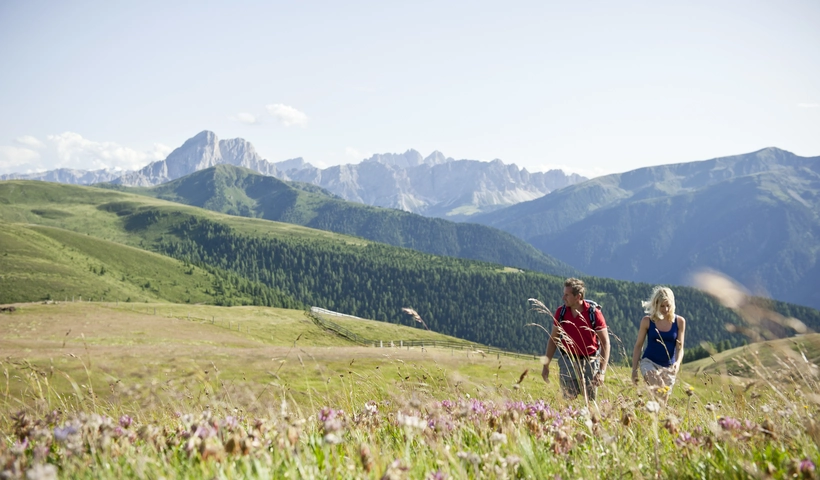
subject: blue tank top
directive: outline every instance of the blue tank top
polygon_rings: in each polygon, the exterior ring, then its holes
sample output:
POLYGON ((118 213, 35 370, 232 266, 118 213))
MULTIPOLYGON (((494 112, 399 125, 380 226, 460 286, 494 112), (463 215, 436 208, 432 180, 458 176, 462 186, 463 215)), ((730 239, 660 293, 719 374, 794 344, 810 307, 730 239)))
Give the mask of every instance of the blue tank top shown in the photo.
POLYGON ((677 315, 669 331, 665 332, 660 332, 656 327, 654 322, 650 321, 650 325, 647 334, 647 345, 642 358, 646 358, 659 365, 665 367, 671 366, 674 362, 676 345, 678 334, 677 315))

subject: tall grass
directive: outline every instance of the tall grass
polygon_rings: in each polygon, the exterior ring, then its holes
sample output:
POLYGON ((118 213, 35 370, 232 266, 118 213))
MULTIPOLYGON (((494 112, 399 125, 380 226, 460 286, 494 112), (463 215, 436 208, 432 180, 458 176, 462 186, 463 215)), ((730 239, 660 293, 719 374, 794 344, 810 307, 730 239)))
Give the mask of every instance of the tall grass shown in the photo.
MULTIPOLYGON (((169 378, 158 375, 130 383, 104 377, 103 358, 93 358, 93 350, 85 350, 70 360, 82 366, 71 376, 55 366, 0 360, 3 372, 0 464, 4 478, 103 478, 126 477, 155 478, 659 478, 817 478, 816 464, 820 459, 820 406, 817 368, 799 348, 786 346, 767 360, 752 352, 737 361, 746 363, 749 376, 741 377, 685 370, 667 405, 657 402, 652 391, 632 386, 629 370, 615 365, 596 402, 562 400, 556 380, 546 385, 527 370, 508 371, 511 364, 449 365, 433 354, 400 357, 387 349, 378 363, 335 347, 335 358, 319 358, 300 346, 298 336, 263 382, 227 376, 216 359, 195 375, 169 378), (484 376, 471 376, 472 368, 485 368, 484 376), (25 388, 10 388, 15 381, 25 388)), ((754 328, 767 328, 761 318, 800 328, 793 319, 776 318, 739 298, 733 305, 754 328)), ((719 299, 729 288, 725 284, 713 292, 719 299)))

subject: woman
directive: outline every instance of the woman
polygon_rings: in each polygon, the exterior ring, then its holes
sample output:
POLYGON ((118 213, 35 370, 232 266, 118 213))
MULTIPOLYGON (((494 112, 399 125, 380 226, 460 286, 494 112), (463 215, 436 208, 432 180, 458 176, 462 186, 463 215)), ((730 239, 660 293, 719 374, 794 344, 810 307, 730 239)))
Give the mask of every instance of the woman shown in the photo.
POLYGON ((635 346, 633 351, 632 366, 632 380, 637 386, 639 366, 645 381, 649 387, 666 401, 674 384, 683 358, 684 347, 684 338, 686 322, 683 317, 675 315, 675 303, 673 291, 666 287, 657 286, 653 290, 649 302, 642 302, 647 314, 641 321, 635 346), (647 344, 641 357, 641 351, 645 342, 647 344))

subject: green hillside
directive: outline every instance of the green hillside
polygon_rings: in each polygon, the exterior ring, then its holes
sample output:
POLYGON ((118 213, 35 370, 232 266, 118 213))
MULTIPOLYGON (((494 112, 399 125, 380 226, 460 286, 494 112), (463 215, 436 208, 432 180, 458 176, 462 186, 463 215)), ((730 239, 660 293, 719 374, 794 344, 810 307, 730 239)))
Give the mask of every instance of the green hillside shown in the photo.
POLYGON ((0 303, 25 302, 44 300, 72 300, 142 302, 162 300, 178 303, 253 304, 294 307, 300 307, 300 303, 279 291, 256 282, 249 282, 227 272, 206 266, 199 267, 155 253, 59 228, 18 224, 4 224, 0 234, 0 303))
POLYGON ((229 214, 297 224, 317 229, 362 237, 373 241, 417 250, 427 253, 483 261, 563 276, 579 275, 578 270, 539 251, 527 243, 508 233, 476 224, 457 223, 441 219, 429 218, 399 210, 374 207, 342 200, 316 186, 293 182, 285 182, 247 169, 226 164, 221 164, 155 187, 126 187, 102 184, 97 186, 146 195, 229 214))
POLYGON ((817 365, 820 361, 820 332, 791 338, 760 342, 715 353, 709 357, 687 363, 687 370, 712 374, 726 374, 749 378, 784 378, 798 371, 803 370, 812 375, 810 364, 817 365), (792 371, 786 375, 782 371, 792 371))
MULTIPOLYGON (((437 256, 289 224, 232 216, 135 195, 91 188, 32 182, 0 182, 0 219, 3 223, 24 222, 84 232, 160 253, 187 263, 230 275, 234 289, 219 292, 224 304, 242 304, 242 289, 261 285, 289 296, 301 304, 317 306, 357 316, 412 326, 417 326, 401 309, 408 306, 418 311, 430 329, 462 339, 506 349, 539 354, 544 350, 547 334, 530 323, 548 324, 548 319, 529 310, 526 299, 536 296, 552 308, 559 306, 563 278, 509 268, 494 264, 437 256), (63 213, 44 215, 33 212, 49 209, 63 213)), ((648 297, 652 285, 588 277, 588 297, 602 304, 615 342, 614 353, 618 358, 630 354, 638 322, 643 315, 640 300, 648 297)), ((695 289, 677 287, 678 312, 691 320, 686 342, 729 342, 731 346, 741 345, 746 338, 727 332, 725 324, 739 324, 737 316, 695 289)), ((820 330, 820 311, 777 303, 773 308, 803 320, 812 330, 820 330)))
POLYGON ((723 272, 760 293, 782 300, 820 308, 820 192, 820 157, 806 158, 771 148, 750 154, 698 162, 652 167, 601 177, 559 190, 534 201, 522 203, 491 214, 476 217, 474 221, 503 229, 529 242, 536 247, 592 275, 636 281, 686 285, 692 272, 705 267, 723 272))

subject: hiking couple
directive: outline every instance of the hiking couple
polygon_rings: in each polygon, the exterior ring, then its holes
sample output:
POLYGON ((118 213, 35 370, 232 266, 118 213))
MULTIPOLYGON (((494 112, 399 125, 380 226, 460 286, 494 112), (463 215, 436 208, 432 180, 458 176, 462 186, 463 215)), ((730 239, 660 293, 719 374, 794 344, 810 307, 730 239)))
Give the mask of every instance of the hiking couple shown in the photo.
MULTIPOLYGON (((585 286, 582 280, 572 278, 565 280, 563 295, 564 305, 556 310, 553 317, 553 328, 546 347, 546 361, 542 370, 542 378, 548 382, 551 363, 558 351, 559 381, 565 398, 573 399, 582 393, 587 401, 595 400, 598 387, 604 384, 611 349, 606 321, 600 307, 595 303, 585 299, 585 286)), ((683 345, 685 329, 685 319, 675 314, 674 294, 668 287, 655 287, 649 300, 642 303, 647 314, 641 321, 632 359, 632 381, 637 385, 639 380, 638 373, 639 368, 646 382, 665 402, 674 383, 683 358, 683 345), (640 354, 646 342, 646 349, 640 354)))

